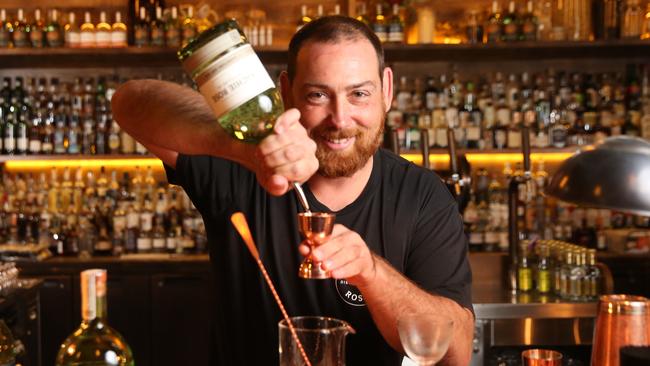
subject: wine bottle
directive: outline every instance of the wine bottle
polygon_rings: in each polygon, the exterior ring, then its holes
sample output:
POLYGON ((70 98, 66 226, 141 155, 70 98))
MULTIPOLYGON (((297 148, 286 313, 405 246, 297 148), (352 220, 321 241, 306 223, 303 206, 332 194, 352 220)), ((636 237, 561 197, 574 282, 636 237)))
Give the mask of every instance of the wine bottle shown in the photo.
POLYGON ((103 269, 91 269, 81 272, 80 276, 81 282, 81 297, 82 303, 81 310, 82 322, 78 329, 63 342, 56 358, 56 366, 108 365, 113 366, 134 366, 134 361, 130 348, 122 336, 107 324, 106 320, 107 316, 107 288, 106 284, 107 278, 107 271, 103 269))

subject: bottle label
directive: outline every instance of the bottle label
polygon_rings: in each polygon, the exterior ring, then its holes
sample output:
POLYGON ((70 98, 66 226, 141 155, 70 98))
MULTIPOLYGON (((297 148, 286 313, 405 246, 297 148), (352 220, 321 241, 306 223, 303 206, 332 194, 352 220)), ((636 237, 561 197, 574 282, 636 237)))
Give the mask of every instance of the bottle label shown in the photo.
POLYGON ((516 130, 509 130, 507 136, 508 141, 507 142, 509 148, 520 148, 521 146, 522 140, 520 131, 516 130))
POLYGON ((381 24, 374 24, 373 27, 373 31, 374 31, 376 35, 382 43, 387 41, 388 37, 387 27, 385 25, 381 24))
POLYGON ((152 214, 148 212, 145 212, 140 214, 140 229, 143 231, 150 231, 152 228, 152 214))
POLYGON ((95 35, 95 40, 97 48, 98 47, 108 47, 111 43, 111 33, 106 31, 97 31, 95 35))
POLYGON ((39 154, 41 151, 41 142, 42 141, 33 139, 29 141, 29 150, 31 154, 39 154))
POLYGON ((117 47, 126 46, 127 44, 127 37, 126 32, 119 30, 114 30, 111 34, 110 36, 111 38, 110 42, 112 47, 117 47))
POLYGON ((237 108, 248 101, 267 90, 276 87, 251 45, 246 44, 218 59, 211 65, 196 79, 196 83, 201 93, 207 100, 216 116, 219 117, 237 108))
POLYGON ((14 46, 18 48, 23 47, 27 47, 29 46, 27 33, 25 31, 16 29, 15 31, 14 29, 13 36, 14 46))
POLYGON ((65 35, 65 41, 69 48, 70 47, 77 47, 80 45, 81 41, 81 37, 79 33, 75 31, 70 31, 72 32, 67 32, 65 35))
POLYGON ((152 242, 151 238, 147 237, 139 237, 137 240, 137 250, 140 251, 148 251, 152 249, 152 242))
POLYGON ((545 293, 550 292, 551 279, 550 272, 551 271, 545 270, 538 270, 537 273, 537 290, 541 293, 545 293))
POLYGON ((175 250, 177 246, 177 241, 176 237, 167 237, 166 240, 166 248, 169 250, 175 250))
POLYGON ((80 46, 83 47, 94 47, 96 42, 95 34, 90 32, 81 32, 79 40, 80 40, 80 46))
POLYGON ((399 24, 394 24, 389 27, 388 40, 390 42, 396 42, 403 43, 404 41, 404 35, 402 26, 399 24))
POLYGON ((23 136, 24 137, 19 137, 17 140, 17 150, 23 152, 27 151, 28 145, 28 140, 27 138, 23 136))
POLYGON ((31 33, 30 31, 30 36, 32 47, 36 48, 40 48, 44 46, 43 41, 44 36, 43 38, 44 32, 40 29, 32 29, 31 33))
POLYGON ((127 222, 126 223, 128 228, 137 228, 139 225, 139 218, 138 214, 134 212, 135 213, 131 213, 127 214, 126 218, 127 222))
POLYGON ((174 26, 170 26, 167 30, 165 35, 166 41, 168 47, 179 48, 181 45, 181 39, 180 32, 178 28, 174 26))
POLYGON ((121 232, 123 232, 126 228, 126 216, 113 216, 113 229, 114 233, 121 232))
POLYGON ((62 36, 59 30, 54 30, 46 33, 46 37, 47 43, 50 47, 60 47, 63 45, 62 36))
POLYGON ((154 249, 162 249, 166 248, 166 242, 165 238, 154 238, 153 241, 152 245, 154 249))
POLYGON ((165 40, 164 29, 160 27, 156 27, 151 29, 151 44, 155 46, 164 46, 165 44, 165 40))
POLYGON ((6 137, 5 136, 3 145, 6 152, 13 152, 13 151, 15 148, 15 139, 12 137, 6 137))
POLYGON ((519 268, 518 271, 518 289, 522 291, 527 291, 531 290, 532 286, 532 270, 529 268, 519 268))
POLYGON ((5 48, 9 47, 10 38, 10 34, 9 32, 2 29, 0 29, 0 48, 5 48))
POLYGON ((111 245, 110 241, 106 240, 98 240, 95 245, 95 250, 100 251, 104 251, 104 252, 112 250, 111 249, 111 245))
POLYGON ((120 140, 118 135, 113 133, 109 135, 108 144, 109 148, 112 152, 116 152, 119 149, 120 145, 120 140))

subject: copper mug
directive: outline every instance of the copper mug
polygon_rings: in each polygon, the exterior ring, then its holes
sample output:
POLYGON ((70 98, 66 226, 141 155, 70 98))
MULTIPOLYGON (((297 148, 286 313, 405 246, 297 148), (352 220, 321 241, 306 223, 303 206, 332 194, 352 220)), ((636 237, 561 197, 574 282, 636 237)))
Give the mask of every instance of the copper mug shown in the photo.
POLYGON ((593 342, 591 360, 591 366, 619 366, 619 351, 622 346, 650 346, 650 301, 646 297, 626 295, 604 295, 600 297, 593 342))
POLYGON ((522 362, 524 366, 562 366, 562 354, 556 351, 543 349, 529 349, 522 352, 522 362))

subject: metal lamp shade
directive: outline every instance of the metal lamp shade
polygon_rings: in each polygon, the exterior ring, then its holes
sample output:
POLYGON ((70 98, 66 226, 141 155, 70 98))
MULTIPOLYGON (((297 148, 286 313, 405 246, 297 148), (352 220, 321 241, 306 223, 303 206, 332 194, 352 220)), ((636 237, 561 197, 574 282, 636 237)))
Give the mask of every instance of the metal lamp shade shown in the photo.
POLYGON ((563 162, 552 177, 547 192, 558 199, 580 205, 587 206, 612 209, 644 216, 650 216, 650 142, 636 137, 618 136, 609 138, 598 144, 585 147, 573 156, 563 162))

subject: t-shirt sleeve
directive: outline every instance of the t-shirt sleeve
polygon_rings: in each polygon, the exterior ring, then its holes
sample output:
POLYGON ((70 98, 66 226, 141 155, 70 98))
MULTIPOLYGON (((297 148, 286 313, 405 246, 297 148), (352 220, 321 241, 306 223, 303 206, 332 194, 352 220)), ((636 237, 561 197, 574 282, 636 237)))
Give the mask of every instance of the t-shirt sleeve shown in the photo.
POLYGON ((209 156, 187 155, 179 154, 177 160, 175 169, 164 164, 168 182, 183 187, 194 204, 202 214, 220 212, 233 206, 233 202, 239 202, 246 197, 246 187, 254 183, 254 174, 237 164, 228 160, 209 156))
POLYGON ((424 199, 416 225, 407 259, 406 270, 406 275, 421 287, 435 294, 449 298, 473 312, 471 293, 471 271, 467 255, 467 239, 463 229, 463 222, 457 206, 442 183, 437 182, 431 194, 424 199))

